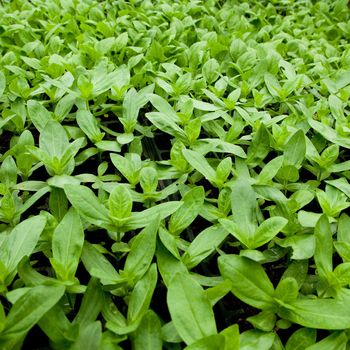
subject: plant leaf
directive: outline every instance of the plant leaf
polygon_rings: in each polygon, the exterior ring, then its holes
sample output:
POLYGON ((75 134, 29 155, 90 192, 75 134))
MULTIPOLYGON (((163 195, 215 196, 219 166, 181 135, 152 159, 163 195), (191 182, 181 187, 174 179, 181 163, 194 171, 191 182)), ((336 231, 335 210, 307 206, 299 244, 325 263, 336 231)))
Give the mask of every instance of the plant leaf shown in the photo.
POLYGON ((274 306, 274 302, 273 298, 274 294, 274 288, 266 273, 259 263, 254 262, 246 258, 235 255, 224 255, 219 257, 218 262, 220 271, 223 277, 232 281, 232 293, 244 302, 259 309, 270 309, 274 306))
POLYGON ((208 335, 213 335, 217 333, 214 314, 209 301, 200 285, 192 279, 189 275, 177 273, 172 279, 168 287, 167 302, 170 313, 176 329, 182 338, 188 345, 208 335))
POLYGON ((93 224, 104 227, 108 226, 111 222, 108 215, 108 211, 98 200, 92 191, 88 188, 84 186, 78 185, 65 185, 64 190, 69 200, 80 215, 93 224))

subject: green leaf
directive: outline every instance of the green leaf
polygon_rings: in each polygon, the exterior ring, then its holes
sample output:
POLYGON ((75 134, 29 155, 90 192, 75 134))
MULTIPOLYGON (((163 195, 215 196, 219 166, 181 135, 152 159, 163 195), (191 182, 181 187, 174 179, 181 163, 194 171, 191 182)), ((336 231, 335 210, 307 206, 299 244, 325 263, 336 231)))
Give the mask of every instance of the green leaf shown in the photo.
POLYGON ((170 313, 176 329, 183 340, 189 345, 202 338, 209 335, 213 335, 217 333, 214 314, 209 301, 200 285, 192 279, 189 275, 177 273, 172 279, 168 287, 167 302, 170 313))
POLYGON ((218 187, 223 187, 221 186, 225 183, 229 176, 232 170, 232 160, 229 156, 221 161, 220 162, 216 170, 216 176, 217 180, 216 180, 218 187))
POLYGON ((231 291, 231 287, 232 283, 228 280, 224 280, 223 282, 205 290, 207 296, 210 301, 212 306, 213 306, 231 291))
POLYGON ((149 112, 151 113, 146 113, 147 120, 148 118, 152 124, 164 132, 177 137, 180 141, 184 141, 185 142, 187 141, 187 137, 185 132, 170 118, 162 113, 158 112, 149 112))
POLYGON ((72 168, 71 170, 63 169, 68 175, 71 174, 74 168, 75 163, 74 158, 82 146, 84 142, 84 138, 79 138, 68 145, 65 150, 60 160, 61 167, 63 168, 68 167, 69 169, 70 163, 72 168))
POLYGON ((176 123, 180 122, 180 118, 179 118, 171 105, 164 99, 160 96, 153 94, 149 96, 149 100, 156 109, 174 122, 176 123))
POLYGON ((248 330, 250 331, 243 332, 240 337, 240 350, 248 350, 252 349, 267 350, 271 349, 272 344, 273 345, 276 335, 275 333, 271 332, 268 333, 257 330, 248 330))
POLYGON ((53 278, 45 276, 36 271, 32 266, 30 262, 28 257, 27 256, 22 259, 18 265, 18 273, 22 281, 27 285, 31 286, 35 286, 43 284, 53 284, 57 283, 57 280, 53 278))
POLYGON ((67 94, 67 95, 60 99, 56 105, 55 107, 54 114, 58 119, 57 120, 61 122, 68 115, 72 108, 75 102, 75 96, 70 94, 67 94))
POLYGON ((53 234, 52 241, 52 249, 53 257, 51 262, 60 278, 64 280, 71 280, 74 276, 79 263, 84 241, 84 232, 80 217, 75 209, 71 208, 56 228, 53 234))
POLYGON ((256 329, 261 330, 265 332, 271 332, 275 326, 276 321, 276 317, 274 312, 270 311, 263 311, 258 314, 247 318, 247 321, 251 323, 256 329))
POLYGON ((77 123, 82 131, 83 131, 90 140, 95 143, 101 141, 104 135, 100 130, 96 119, 89 110, 79 110, 76 114, 76 119, 77 123))
POLYGON ((333 271, 332 261, 333 249, 333 244, 331 228, 328 219, 326 215, 322 215, 317 222, 315 229, 315 252, 314 257, 317 269, 321 277, 326 278, 329 273, 333 271))
POLYGON ((136 283, 134 288, 130 296, 128 307, 127 318, 129 324, 136 322, 141 320, 149 308, 150 304, 157 281, 157 271, 156 264, 152 264, 145 275, 136 283))
POLYGON ((157 256, 157 265, 165 285, 168 287, 173 277, 177 273, 184 274, 188 274, 188 271, 184 264, 173 256, 163 245, 160 241, 157 244, 156 258, 157 256))
POLYGON ((315 344, 309 346, 304 350, 346 350, 348 341, 348 338, 345 332, 335 332, 332 334, 320 341, 315 344))
POLYGON ((182 151, 184 156, 188 162, 192 167, 203 175, 208 181, 216 183, 215 182, 216 178, 216 174, 215 170, 211 167, 205 157, 199 153, 191 150, 185 149, 182 151))
POLYGON ((39 215, 23 221, 13 229, 2 245, 0 255, 0 259, 4 264, 7 271, 7 275, 12 279, 19 263, 24 256, 29 256, 33 251, 46 224, 46 217, 39 215))
POLYGON ((306 151, 306 145, 305 136, 303 130, 300 129, 292 135, 286 144, 284 150, 284 159, 285 165, 292 165, 296 167, 299 168, 304 160, 306 151))
POLYGON ((225 239, 227 237, 228 233, 220 227, 212 226, 199 233, 191 243, 184 255, 182 257, 182 261, 190 270, 196 266, 214 252, 225 239))
POLYGON ((111 223, 110 219, 108 215, 108 210, 99 202, 97 198, 92 191, 88 188, 84 186, 76 185, 65 185, 64 190, 69 200, 81 216, 91 223, 103 227, 108 227, 111 223))
POLYGON ((202 68, 202 73, 206 81, 210 84, 214 82, 218 79, 220 73, 220 68, 219 64, 216 59, 212 58, 205 62, 205 63, 202 68))
POLYGON ((49 121, 52 121, 52 118, 50 114, 47 110, 40 102, 33 100, 29 100, 27 103, 28 112, 30 119, 38 131, 41 133, 49 121))
POLYGON ((138 105, 137 100, 138 96, 136 91, 133 87, 125 94, 123 104, 123 117, 121 120, 124 126, 126 134, 127 133, 132 133, 137 123, 137 120, 140 106, 138 105))
POLYGON ((286 277, 282 279, 281 279, 275 291, 275 298, 282 302, 287 304, 296 300, 298 296, 298 289, 299 289, 297 281, 294 278, 290 277, 286 277))
POLYGON ((5 325, 5 321, 6 317, 4 309, 2 303, 0 303, 0 333, 1 333, 5 325))
POLYGON ((123 283, 125 280, 121 278, 117 271, 113 266, 94 246, 89 243, 85 241, 83 249, 81 258, 84 265, 87 270, 91 276, 95 277, 101 280, 101 283, 105 285, 123 283))
POLYGON ((338 254, 340 255, 344 262, 350 262, 350 244, 346 242, 334 242, 334 246, 338 254))
POLYGON ((133 230, 147 226, 149 223, 159 217, 160 221, 164 219, 175 212, 183 203, 179 201, 171 201, 159 204, 155 206, 145 210, 141 212, 133 212, 132 217, 128 221, 128 222, 124 227, 125 230, 133 230))
POLYGON ((218 334, 216 335, 211 335, 203 338, 190 345, 185 347, 184 350, 210 350, 221 349, 225 349, 226 342, 225 341, 225 337, 222 335, 218 334))
POLYGON ((253 136, 253 138, 249 146, 247 154, 247 163, 251 166, 257 165, 266 157, 270 150, 270 146, 269 133, 265 125, 262 123, 257 131, 253 136))
POLYGON ((9 188, 16 185, 17 181, 17 168, 16 164, 14 160, 11 156, 5 158, 1 165, 0 170, 0 181, 4 184, 9 188))
POLYGON ((276 77, 269 73, 266 73, 264 76, 264 80, 268 90, 273 97, 279 98, 281 97, 282 89, 282 88, 276 77))
POLYGON ((57 303, 63 295, 65 290, 63 286, 48 286, 41 285, 32 288, 15 302, 8 315, 7 315, 4 329, 1 334, 0 339, 5 339, 11 342, 15 343, 23 336, 39 321, 41 317, 57 303))
POLYGON ((58 304, 57 304, 44 314, 38 322, 38 324, 41 329, 46 335, 50 340, 53 343, 66 348, 71 346, 73 342, 77 337, 78 331, 78 327, 72 326, 70 322, 66 316, 62 307, 58 304))
POLYGON ((6 78, 3 72, 1 70, 0 72, 0 98, 1 98, 4 92, 6 85, 6 78))
POLYGON ((306 346, 307 347, 315 343, 316 341, 316 330, 307 328, 301 328, 296 331, 291 335, 286 344, 286 350, 304 350, 306 346))
POLYGON ((177 245, 178 243, 178 237, 171 234, 163 227, 161 225, 159 228, 159 237, 161 241, 167 250, 176 258, 180 260, 180 256, 177 245))
POLYGON ((255 233, 255 246, 252 248, 254 249, 268 242, 274 238, 287 224, 288 220, 282 217, 279 217, 275 216, 277 217, 272 217, 262 222, 262 223, 257 229, 255 233))
POLYGON ((40 134, 39 143, 40 149, 47 153, 51 158, 56 157, 60 159, 69 145, 69 142, 67 134, 62 125, 55 121, 49 120, 40 134))
POLYGON ((149 193, 152 194, 157 191, 158 181, 158 175, 156 170, 152 167, 146 167, 141 170, 140 175, 140 184, 145 194, 149 193))
POLYGON ((247 156, 243 149, 239 146, 235 145, 231 143, 220 139, 214 138, 208 139, 210 138, 201 138, 194 143, 193 148, 196 151, 203 153, 203 152, 207 153, 210 152, 227 153, 235 155, 241 158, 247 158, 247 156))
POLYGON ((124 157, 120 155, 116 154, 110 154, 110 157, 113 164, 120 172, 130 183, 132 185, 136 185, 139 181, 139 173, 142 167, 141 162, 140 156, 137 154, 129 153, 124 157))
POLYGON ((275 158, 269 162, 265 165, 260 173, 256 178, 256 183, 261 185, 265 184, 270 181, 274 178, 281 167, 283 162, 283 158, 284 157, 280 156, 275 158))
POLYGON ((84 326, 86 327, 81 327, 79 331, 79 335, 78 339, 75 344, 71 347, 71 350, 78 350, 82 349, 87 350, 92 350, 99 349, 102 338, 102 326, 100 322, 101 321, 97 321, 84 326))
POLYGON ((337 241, 342 242, 350 243, 350 238, 348 234, 350 227, 350 218, 347 214, 343 213, 342 214, 339 219, 338 224, 337 237, 337 241))
POLYGON ((299 173, 297 167, 296 167, 293 165, 287 165, 280 168, 277 174, 277 178, 283 183, 288 182, 297 182, 299 179, 299 173))
POLYGON ((73 323, 79 323, 81 330, 87 326, 91 323, 95 321, 102 309, 104 301, 104 294, 99 281, 97 278, 91 278, 89 282, 85 293, 84 294, 79 310, 77 314, 74 319, 73 323))
POLYGON ((341 136, 333 129, 325 124, 322 124, 322 123, 312 119, 309 119, 308 122, 311 127, 316 131, 322 135, 325 139, 333 143, 348 149, 350 148, 350 141, 347 137, 341 136))
POLYGON ((337 300, 333 299, 317 299, 299 299, 288 303, 288 308, 284 307, 279 309, 278 314, 281 317, 289 320, 305 327, 321 329, 338 330, 350 328, 350 307, 349 300, 345 299, 341 299, 337 300))
POLYGON ((158 217, 149 223, 136 237, 132 242, 131 249, 127 257, 124 268, 124 272, 127 274, 130 279, 134 279, 136 281, 143 276, 148 269, 152 261, 153 257, 155 253, 156 243, 156 239, 160 221, 158 217))
POLYGON ((201 129, 201 120, 200 118, 197 118, 190 120, 186 126, 185 126, 184 130, 187 136, 188 141, 191 146, 196 140, 197 140, 200 135, 201 129))
POLYGON ((259 309, 271 309, 274 305, 274 288, 267 275, 261 265, 246 258, 235 255, 223 255, 218 258, 218 263, 220 271, 223 277, 232 281, 232 293, 244 302, 259 309))
POLYGON ((254 245, 254 239, 253 237, 257 228, 256 206, 257 204, 256 199, 256 195, 252 187, 246 179, 239 177, 234 183, 231 188, 231 204, 233 219, 239 230, 243 240, 244 244, 250 246, 251 244, 254 245))
POLYGON ((203 204, 205 195, 204 190, 202 186, 198 186, 191 189, 183 196, 182 200, 183 204, 179 208, 170 218, 169 223, 169 230, 171 234, 178 235, 193 222, 197 216, 203 204))
POLYGON ((117 184, 111 193, 108 201, 109 205, 109 214, 112 219, 120 220, 125 219, 131 217, 132 205, 132 198, 129 189, 121 184, 117 184))
POLYGON ((49 201, 49 205, 51 212, 56 218, 58 220, 62 220, 62 219, 68 210, 68 201, 66 196, 63 190, 59 188, 51 188, 49 201))
POLYGON ((303 284, 307 276, 308 268, 308 260, 300 260, 298 261, 294 261, 290 263, 288 267, 284 272, 281 278, 281 280, 282 280, 289 277, 295 279, 299 289, 303 284))
POLYGON ((161 323, 157 315, 153 311, 149 310, 144 315, 137 329, 133 334, 133 345, 135 350, 162 350, 162 343, 163 345, 161 330, 161 323))
POLYGON ((226 328, 222 331, 219 333, 225 337, 225 345, 224 350, 239 350, 240 348, 240 337, 239 332, 238 325, 233 325, 226 328))

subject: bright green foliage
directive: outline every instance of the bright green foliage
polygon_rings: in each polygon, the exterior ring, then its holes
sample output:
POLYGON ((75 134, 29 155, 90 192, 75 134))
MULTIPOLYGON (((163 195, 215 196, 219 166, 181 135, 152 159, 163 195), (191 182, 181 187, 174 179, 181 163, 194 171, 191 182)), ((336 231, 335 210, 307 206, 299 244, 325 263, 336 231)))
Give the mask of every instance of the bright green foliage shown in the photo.
POLYGON ((332 350, 347 349, 350 345, 350 156, 350 9, 348 0, 210 0, 202 1, 174 0, 1 0, 0 11, 0 349, 109 350, 181 350, 332 350))

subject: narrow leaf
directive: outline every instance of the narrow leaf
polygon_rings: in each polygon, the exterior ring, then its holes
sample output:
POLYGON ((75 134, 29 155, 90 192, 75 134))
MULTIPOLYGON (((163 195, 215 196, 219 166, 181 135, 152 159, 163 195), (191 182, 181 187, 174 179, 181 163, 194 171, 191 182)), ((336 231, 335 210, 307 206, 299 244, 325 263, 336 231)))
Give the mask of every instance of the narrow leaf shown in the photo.
POLYGON ((185 149, 184 148, 183 153, 183 154, 186 159, 191 166, 196 170, 200 172, 208 181, 215 182, 216 177, 216 173, 215 171, 209 164, 205 157, 199 153, 191 150, 185 149))
POLYGON ((98 200, 92 191, 88 188, 83 186, 77 185, 65 185, 64 188, 66 194, 69 200, 78 212, 87 220, 93 224, 97 225, 97 226, 101 225, 103 227, 111 223, 108 215, 108 211, 98 200))
POLYGON ((232 293, 244 302, 259 309, 268 309, 274 306, 274 288, 266 273, 260 264, 243 257, 236 255, 224 255, 219 257, 218 262, 220 271, 223 277, 232 281, 232 293))
POLYGON ((209 301, 201 286, 190 277, 189 275, 177 273, 172 279, 168 288, 167 302, 170 313, 176 329, 182 338, 188 345, 208 335, 213 335, 217 333, 214 314, 209 301))
POLYGON ((52 242, 53 261, 59 265, 62 271, 56 271, 58 274, 64 274, 59 277, 66 279, 72 278, 74 275, 79 263, 84 241, 84 233, 82 224, 79 215, 75 209, 71 208, 64 217, 60 223, 56 228, 53 235, 52 242))

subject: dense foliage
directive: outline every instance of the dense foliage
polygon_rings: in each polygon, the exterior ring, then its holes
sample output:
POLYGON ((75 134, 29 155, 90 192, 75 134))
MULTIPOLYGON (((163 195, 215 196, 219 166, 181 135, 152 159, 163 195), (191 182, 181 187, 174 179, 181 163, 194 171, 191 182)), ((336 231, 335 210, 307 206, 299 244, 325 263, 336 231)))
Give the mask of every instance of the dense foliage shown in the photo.
POLYGON ((350 11, 345 0, 179 1, 2 0, 0 12, 0 349, 52 349, 219 350, 335 350, 348 349, 350 317, 350 182, 350 11))

